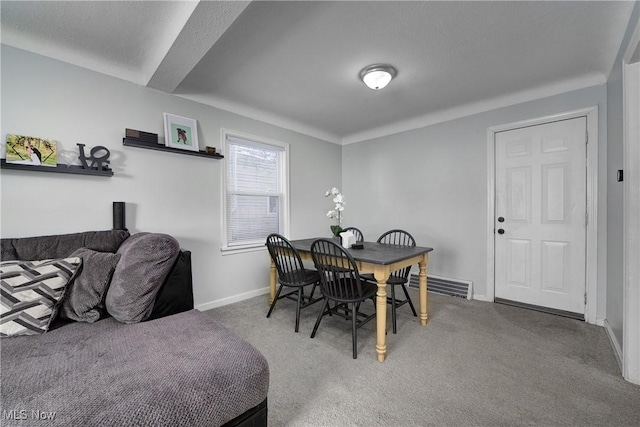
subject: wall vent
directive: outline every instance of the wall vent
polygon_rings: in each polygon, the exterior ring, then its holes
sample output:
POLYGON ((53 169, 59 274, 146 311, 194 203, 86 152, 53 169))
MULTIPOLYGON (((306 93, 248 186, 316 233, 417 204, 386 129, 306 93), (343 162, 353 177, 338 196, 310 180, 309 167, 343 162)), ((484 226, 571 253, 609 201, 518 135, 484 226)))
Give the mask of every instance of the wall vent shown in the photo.
MULTIPOLYGON (((427 278, 427 291, 430 292, 443 295, 454 296, 464 298, 471 300, 472 299, 473 291, 472 281, 428 275, 427 278)), ((409 284, 410 287, 419 288, 419 276, 416 274, 411 274, 409 284)))

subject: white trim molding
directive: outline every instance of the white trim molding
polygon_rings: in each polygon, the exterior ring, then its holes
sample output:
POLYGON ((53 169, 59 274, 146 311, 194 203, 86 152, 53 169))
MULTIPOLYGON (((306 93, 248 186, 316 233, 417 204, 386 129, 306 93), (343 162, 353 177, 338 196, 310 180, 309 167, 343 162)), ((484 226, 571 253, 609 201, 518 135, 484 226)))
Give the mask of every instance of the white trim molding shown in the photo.
POLYGON ((640 63, 630 64, 633 54, 640 43, 640 23, 638 23, 622 60, 623 100, 623 140, 624 174, 623 183, 624 187, 623 228, 624 243, 623 270, 623 321, 622 374, 627 381, 640 385, 640 118, 640 63))
POLYGON ((586 208, 588 219, 586 235, 586 288, 587 300, 585 308, 585 321, 592 324, 596 324, 597 302, 597 280, 598 266, 597 259, 598 237, 597 233, 598 225, 598 129, 598 106, 586 108, 528 120, 490 127, 487 131, 487 193, 488 197, 487 210, 487 293, 486 297, 488 301, 495 301, 495 235, 494 231, 495 205, 495 134, 499 132, 564 120, 580 117, 586 117, 588 138, 587 151, 587 177, 586 188, 587 204, 586 208))
POLYGON ((316 128, 271 112, 251 107, 238 103, 222 99, 214 98, 208 95, 194 94, 185 95, 177 94, 173 94, 176 96, 213 107, 218 109, 240 115, 247 118, 277 126, 285 129, 338 145, 342 145, 342 139, 339 135, 316 128))
POLYGON ((489 299, 486 295, 478 294, 474 293, 472 299, 476 301, 489 302, 493 302, 494 300, 493 298, 489 299))
POLYGON ((219 307, 231 304, 262 295, 268 294, 270 291, 270 287, 268 286, 263 288, 243 293, 220 299, 201 304, 196 305, 195 308, 200 311, 205 311, 219 307))
POLYGON ((357 143, 416 129, 452 120, 519 104, 590 87, 606 84, 607 77, 598 71, 566 80, 493 98, 465 104, 448 109, 434 112, 371 129, 347 135, 342 138, 342 145, 357 143))
MULTIPOLYGON (((282 205, 280 207, 280 234, 289 235, 290 227, 290 187, 289 176, 290 144, 224 128, 221 128, 221 139, 222 155, 227 154, 229 144, 228 137, 234 137, 255 143, 263 144, 282 149, 280 160, 280 173, 282 205)), ((222 165, 221 172, 221 181, 222 185, 221 198, 221 225, 222 245, 220 249, 223 255, 231 255, 259 250, 264 250, 264 241, 254 241, 239 245, 230 245, 227 239, 228 237, 227 228, 228 224, 227 219, 227 171, 229 167, 229 159, 225 159, 222 165)))
POLYGON ((604 318, 602 327, 604 327, 611 344, 619 366, 620 366, 621 370, 623 365, 622 360, 623 356, 622 351, 620 344, 616 338, 614 333, 607 320, 604 318))
POLYGON ((188 94, 177 94, 177 96, 210 106, 255 120, 268 123, 321 140, 340 145, 345 145, 369 141, 382 137, 425 127, 427 126, 502 108, 594 86, 606 84, 607 76, 599 72, 593 72, 569 79, 479 101, 461 105, 448 109, 442 110, 395 122, 386 125, 352 133, 345 135, 341 135, 260 109, 218 98, 206 95, 188 94))

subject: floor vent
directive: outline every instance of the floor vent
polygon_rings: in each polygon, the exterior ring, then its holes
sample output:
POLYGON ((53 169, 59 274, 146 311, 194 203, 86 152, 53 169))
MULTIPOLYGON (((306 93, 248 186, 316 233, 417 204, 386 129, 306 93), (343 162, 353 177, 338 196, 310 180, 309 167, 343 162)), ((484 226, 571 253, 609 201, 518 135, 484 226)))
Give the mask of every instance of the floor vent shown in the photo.
MULTIPOLYGON (((471 300, 472 298, 472 282, 463 280, 429 275, 428 274, 427 287, 428 292, 444 295, 453 296, 464 298, 471 300)), ((419 288, 419 278, 417 274, 411 274, 410 279, 409 286, 416 288, 419 288)))

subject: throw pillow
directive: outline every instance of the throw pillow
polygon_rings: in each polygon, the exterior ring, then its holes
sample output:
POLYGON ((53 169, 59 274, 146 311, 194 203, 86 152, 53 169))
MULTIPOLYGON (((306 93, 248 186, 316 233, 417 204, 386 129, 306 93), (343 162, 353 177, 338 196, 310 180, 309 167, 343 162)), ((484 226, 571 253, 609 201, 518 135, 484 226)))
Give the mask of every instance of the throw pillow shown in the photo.
POLYGON ((147 319, 151 314, 156 296, 165 279, 170 271, 180 251, 180 246, 176 239, 166 234, 150 233, 138 233, 127 239, 120 247, 117 252, 121 257, 116 267, 107 293, 105 302, 108 313, 117 320, 124 323, 136 323, 147 319))
POLYGON ((119 254, 95 251, 87 248, 80 248, 69 256, 82 258, 82 269, 70 285, 65 297, 62 301, 60 315, 61 317, 81 322, 87 322, 92 323, 100 319, 105 312, 104 301, 108 287, 120 256, 119 254))
POLYGON ((57 311, 58 304, 64 295, 67 286, 81 265, 82 259, 75 257, 70 258, 35 261, 5 261, 0 263, 0 286, 2 294, 0 309, 0 336, 4 337, 22 335, 34 335, 46 332, 57 311))

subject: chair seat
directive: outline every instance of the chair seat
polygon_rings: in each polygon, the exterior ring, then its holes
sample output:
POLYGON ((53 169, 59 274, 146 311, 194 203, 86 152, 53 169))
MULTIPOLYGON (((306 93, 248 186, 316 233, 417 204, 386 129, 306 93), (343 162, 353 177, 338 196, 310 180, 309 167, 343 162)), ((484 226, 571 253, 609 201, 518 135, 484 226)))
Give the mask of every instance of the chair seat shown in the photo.
POLYGON ((307 286, 315 283, 319 283, 320 279, 319 273, 316 270, 304 269, 292 271, 285 277, 279 277, 278 279, 281 284, 292 287, 307 286))
POLYGON ((345 302, 356 302, 364 300, 373 296, 377 293, 377 286, 376 284, 364 281, 361 282, 362 295, 356 295, 355 292, 350 291, 354 288, 348 285, 351 283, 352 279, 348 278, 340 278, 339 281, 345 292, 342 296, 342 298, 336 298, 333 296, 327 296, 328 299, 342 303, 345 302))

